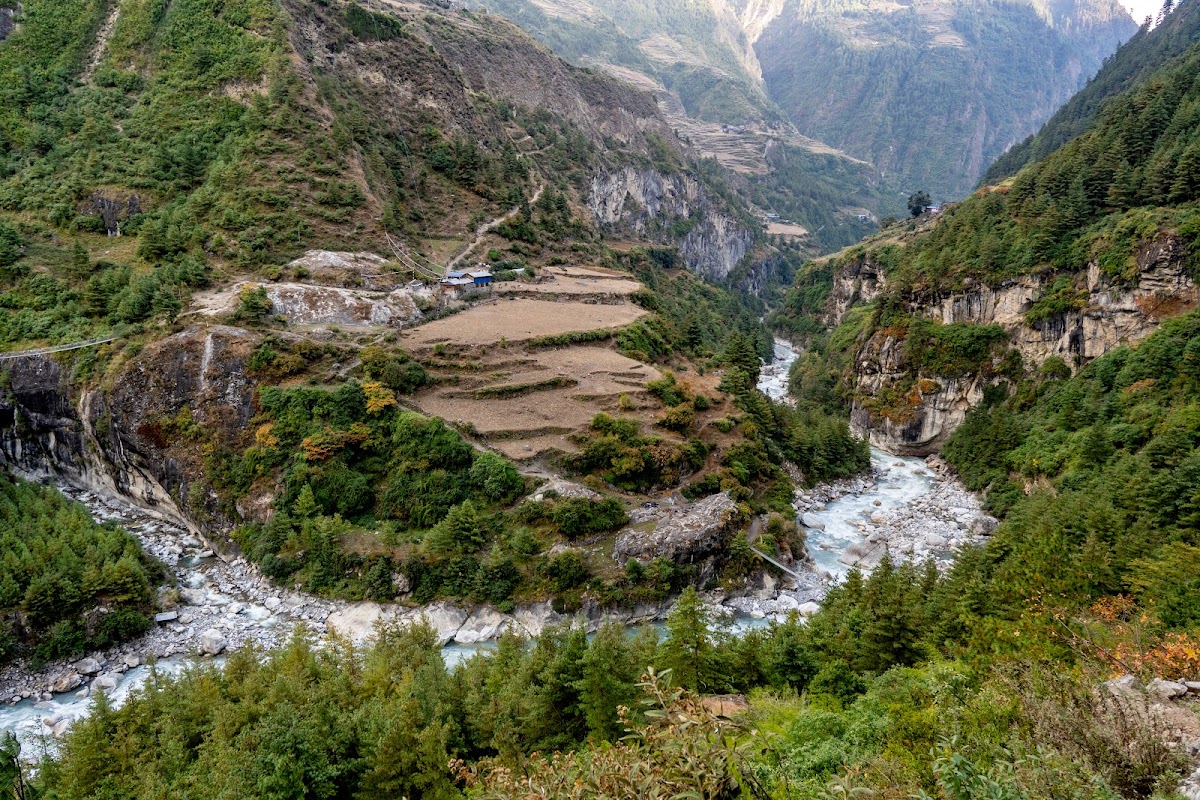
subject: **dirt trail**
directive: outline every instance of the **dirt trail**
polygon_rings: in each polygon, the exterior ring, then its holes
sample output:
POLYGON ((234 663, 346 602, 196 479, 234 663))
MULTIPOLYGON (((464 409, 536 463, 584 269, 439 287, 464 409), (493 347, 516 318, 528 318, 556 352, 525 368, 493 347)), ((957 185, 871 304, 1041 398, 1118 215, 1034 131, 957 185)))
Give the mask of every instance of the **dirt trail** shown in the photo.
POLYGON ((91 53, 86 67, 82 77, 84 83, 91 85, 94 74, 102 59, 108 43, 120 13, 120 2, 115 2, 102 24, 97 35, 97 40, 91 53))
MULTIPOLYGON (((499 225, 511 219, 521 212, 521 207, 517 205, 501 216, 479 226, 475 231, 472 239, 467 242, 462 250, 447 263, 446 267, 447 271, 452 270, 478 246, 482 237, 499 225)), ((529 203, 531 206, 537 203, 545 188, 544 181, 538 187, 529 203)))

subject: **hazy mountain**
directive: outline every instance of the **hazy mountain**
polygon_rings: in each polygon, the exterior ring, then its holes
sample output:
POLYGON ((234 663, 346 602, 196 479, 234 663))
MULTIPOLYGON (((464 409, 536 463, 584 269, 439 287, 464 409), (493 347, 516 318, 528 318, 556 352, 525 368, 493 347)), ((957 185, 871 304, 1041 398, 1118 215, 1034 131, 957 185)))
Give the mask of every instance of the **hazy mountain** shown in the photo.
POLYGON ((779 15, 768 24, 754 44, 769 96, 785 110, 801 131, 873 163, 898 191, 929 189, 937 199, 954 199, 971 190, 988 164, 1001 152, 1031 132, 1087 81, 1119 43, 1137 29, 1131 18, 1115 0, 1081 0, 1055 3, 927 2, 900 3, 877 0, 789 0, 779 15))

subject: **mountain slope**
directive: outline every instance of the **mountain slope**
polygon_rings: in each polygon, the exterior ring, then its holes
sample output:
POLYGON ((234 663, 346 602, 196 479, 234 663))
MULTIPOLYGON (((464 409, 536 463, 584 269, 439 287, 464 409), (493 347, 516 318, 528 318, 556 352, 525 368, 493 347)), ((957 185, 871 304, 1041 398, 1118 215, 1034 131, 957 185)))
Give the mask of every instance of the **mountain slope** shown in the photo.
MULTIPOLYGON (((879 442, 898 449, 924 453, 938 447, 991 385, 1010 383, 1032 374, 1067 375, 1115 347, 1147 337, 1160 322, 1197 306, 1200 269, 1195 241, 1200 222, 1200 124, 1196 111, 1200 93, 1193 78, 1200 67, 1200 46, 1194 42, 1182 57, 1166 62, 1128 90, 1108 100, 1088 131, 1022 172, 1008 185, 980 192, 934 218, 884 232, 873 242, 851 249, 810 276, 824 276, 830 319, 851 326, 839 340, 855 350, 852 398, 856 422, 879 442), (867 300, 870 308, 851 308, 867 300)), ((797 313, 812 307, 812 289, 793 293, 791 306, 797 313)))
POLYGON ((762 12, 749 7, 740 10, 722 0, 688 3, 671 0, 600 0, 590 3, 520 0, 492 0, 485 6, 517 22, 566 59, 599 69, 657 94, 661 109, 677 134, 700 152, 745 179, 747 196, 773 235, 803 244, 809 252, 828 252, 857 240, 876 227, 873 218, 895 210, 881 203, 878 176, 869 164, 800 134, 768 96, 751 43, 756 19, 765 24, 762 12))
POLYGON ((1039 132, 1003 154, 989 167, 983 182, 997 182, 1015 173, 1023 166, 1038 161, 1090 127, 1107 99, 1131 87, 1153 73, 1162 64, 1186 51, 1200 34, 1200 5, 1193 2, 1184 2, 1159 25, 1149 30, 1145 25, 1116 53, 1088 83, 1048 120, 1039 132))
POLYGON ((36 339, 60 341, 182 310, 190 290, 208 282, 210 274, 279 277, 279 265, 311 247, 389 252, 385 232, 436 262, 461 249, 482 222, 526 206, 542 186, 582 225, 550 238, 568 251, 573 237, 594 241, 601 231, 683 245, 686 266, 722 279, 751 250, 756 228, 717 172, 701 181, 683 174, 694 155, 674 137, 651 95, 597 73, 568 66, 503 19, 421 3, 397 3, 385 15, 359 6, 249 0, 212 12, 206 3, 184 0, 163 7, 136 0, 119 4, 110 18, 97 0, 32 0, 16 15, 17 28, 0 46, 0 215, 12 253, 0 265, 9 308, 0 338, 7 343, 36 339), (592 180, 628 168, 649 184, 679 184, 666 204, 638 199, 640 212, 602 221, 586 209, 601 202, 592 180), (691 220, 679 236, 672 224, 691 220))
POLYGON ((769 95, 785 110, 800 130, 874 164, 902 194, 926 188, 938 199, 956 199, 970 190, 992 159, 1035 127, 1075 92, 1122 40, 1134 32, 1134 23, 1114 0, 1100 0, 1055 5, 921 2, 910 4, 792 0, 754 43, 769 95))

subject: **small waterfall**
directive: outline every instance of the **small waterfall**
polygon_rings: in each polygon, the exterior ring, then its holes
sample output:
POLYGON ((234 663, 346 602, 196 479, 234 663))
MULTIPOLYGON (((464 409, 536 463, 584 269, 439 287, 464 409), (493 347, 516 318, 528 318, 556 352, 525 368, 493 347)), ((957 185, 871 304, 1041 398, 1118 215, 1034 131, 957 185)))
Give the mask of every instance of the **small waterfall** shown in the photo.
POLYGON ((208 387, 207 373, 213 353, 213 335, 210 331, 206 336, 200 364, 200 381, 201 393, 207 392, 208 387))

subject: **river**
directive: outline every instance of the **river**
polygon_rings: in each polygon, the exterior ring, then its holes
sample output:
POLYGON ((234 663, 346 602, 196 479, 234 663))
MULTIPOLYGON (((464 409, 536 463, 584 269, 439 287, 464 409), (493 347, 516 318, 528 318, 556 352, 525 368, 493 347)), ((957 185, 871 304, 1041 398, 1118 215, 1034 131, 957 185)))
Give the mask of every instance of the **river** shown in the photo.
MULTIPOLYGON (((809 614, 824 591, 822 583, 841 577, 854 565, 869 568, 884 548, 908 558, 952 558, 954 548, 963 542, 970 520, 979 513, 977 500, 953 481, 935 472, 922 459, 898 457, 873 449, 871 475, 797 492, 796 508, 808 526, 807 541, 816 569, 794 590, 780 590, 767 597, 732 598, 723 603, 735 630, 761 626, 794 610, 809 614)), ((189 532, 115 501, 69 487, 62 487, 66 493, 85 504, 99 521, 114 520, 138 536, 148 551, 171 567, 184 600, 177 619, 166 621, 144 639, 100 656, 108 660, 99 673, 116 686, 107 692, 117 706, 151 677, 151 668, 142 663, 153 658, 159 674, 177 674, 198 661, 195 655, 197 632, 217 628, 232 648, 252 643, 264 649, 282 644, 297 625, 318 637, 323 636, 327 617, 350 606, 274 587, 240 559, 226 564, 189 532)), ((54 735, 88 713, 92 704, 86 675, 82 685, 50 695, 29 689, 32 680, 11 667, 0 673, 0 697, 9 696, 17 701, 0 708, 0 731, 14 731, 26 747, 26 755, 36 755, 56 741, 54 735)), ((787 402, 788 372, 799 354, 789 343, 776 341, 775 362, 763 367, 759 388, 774 400, 787 402)), ((482 650, 494 648, 494 641, 463 644, 451 642, 442 651, 450 667, 482 650)), ((43 690, 48 676, 39 676, 43 690)))

